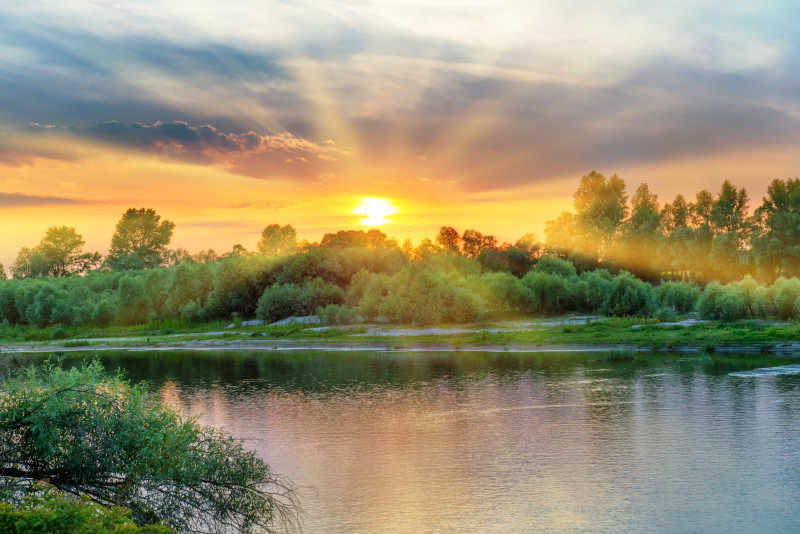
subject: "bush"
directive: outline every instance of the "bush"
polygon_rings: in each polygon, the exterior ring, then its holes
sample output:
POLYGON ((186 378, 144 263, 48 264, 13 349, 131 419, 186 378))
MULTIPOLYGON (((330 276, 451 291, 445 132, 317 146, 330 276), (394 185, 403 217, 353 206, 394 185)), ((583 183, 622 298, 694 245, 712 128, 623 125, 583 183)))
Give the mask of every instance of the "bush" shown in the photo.
POLYGON ((741 319, 747 317, 747 304, 744 295, 735 287, 722 285, 717 282, 712 282, 707 285, 703 292, 698 304, 698 309, 702 317, 710 319, 717 319, 725 321, 731 321, 741 319))
POLYGON ((670 322, 675 321, 678 317, 676 311, 671 307, 659 307, 654 314, 654 318, 661 322, 670 322))
POLYGON ((331 325, 344 325, 356 322, 357 316, 354 308, 344 305, 330 304, 326 306, 317 308, 315 314, 319 317, 322 324, 331 325))
POLYGON ((293 283, 275 284, 266 289, 259 300, 256 315, 259 319, 271 322, 292 316, 303 316, 312 314, 316 308, 326 306, 330 304, 341 304, 344 300, 344 292, 337 286, 325 282, 319 277, 301 286, 293 283))
POLYGON ((669 308, 679 313, 686 313, 695 309, 698 300, 700 296, 700 290, 693 284, 682 282, 676 282, 672 281, 661 284, 658 289, 658 298, 662 307, 669 308))
POLYGON ((382 318, 398 323, 433 324, 442 322, 455 323, 471 322, 486 314, 488 307, 482 294, 479 277, 474 274, 465 274, 456 270, 445 270, 418 264, 409 264, 393 276, 379 275, 370 275, 367 279, 361 278, 358 282, 358 291, 362 296, 357 305, 358 312, 367 319, 374 320, 382 318))
POLYGON ((40 492, 34 482, 48 479, 57 490, 85 495, 95 501, 128 508, 135 523, 164 523, 183 533, 232 531, 250 533, 273 529, 285 517, 291 520, 294 502, 293 492, 272 474, 269 467, 253 453, 245 451, 240 443, 214 429, 200 426, 165 407, 142 386, 134 386, 119 376, 108 377, 98 362, 66 370, 51 364, 19 370, 0 383, 0 438, 0 496, 6 502, 19 505, 40 492))
POLYGON ((120 507, 106 507, 93 503, 86 498, 82 499, 69 496, 43 486, 39 493, 26 495, 21 502, 14 504, 0 503, 0 533, 5 534, 175 534, 174 530, 166 526, 156 525, 137 526, 130 518, 130 511, 120 507))
POLYGON ((604 313, 614 316, 649 316, 653 314, 656 308, 655 290, 647 283, 626 272, 622 272, 613 278, 609 292, 606 297, 602 309, 604 313))
POLYGON ((571 262, 553 255, 548 254, 539 258, 533 269, 536 272, 556 275, 567 278, 576 276, 577 272, 575 265, 571 262))
POLYGON ((528 291, 528 297, 531 311, 541 313, 560 313, 575 308, 571 282, 559 275, 534 270, 525 275, 522 281, 528 291))
POLYGON ((68 337, 68 333, 67 332, 64 328, 60 327, 58 327, 52 332, 51 337, 52 340, 59 340, 64 339, 68 337))
POLYGON ((572 286, 572 296, 576 306, 579 310, 587 312, 597 312, 602 309, 606 297, 609 293, 613 284, 613 278, 607 270, 603 269, 598 269, 581 273, 579 281, 572 286))
POLYGON ((520 279, 508 273, 499 272, 481 275, 480 281, 483 288, 485 288, 490 309, 497 312, 520 311, 526 311, 531 309, 530 293, 520 279))
POLYGON ((776 316, 781 319, 785 319, 800 318, 800 313, 798 315, 796 306, 797 302, 800 297, 800 279, 794 278, 778 278, 770 290, 772 307, 776 316))

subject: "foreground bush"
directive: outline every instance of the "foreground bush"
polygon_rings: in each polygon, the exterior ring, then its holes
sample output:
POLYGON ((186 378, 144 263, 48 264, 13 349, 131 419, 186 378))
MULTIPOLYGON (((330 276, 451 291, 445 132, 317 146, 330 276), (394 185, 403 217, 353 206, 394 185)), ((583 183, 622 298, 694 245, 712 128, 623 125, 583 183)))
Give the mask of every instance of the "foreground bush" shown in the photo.
POLYGON ((17 372, 0 384, 0 468, 0 495, 7 503, 25 506, 25 497, 39 492, 36 481, 44 480, 65 493, 83 495, 104 506, 121 506, 130 510, 131 518, 138 524, 164 523, 180 532, 274 532, 293 523, 294 493, 271 472, 269 466, 230 437, 182 418, 147 394, 141 386, 134 386, 118 376, 108 377, 98 362, 67 370, 48 364, 39 369, 33 367, 17 372))
POLYGON ((174 530, 166 526, 154 525, 137 526, 131 519, 129 510, 119 507, 105 507, 84 499, 74 497, 43 487, 40 492, 28 494, 17 504, 0 503, 0 534, 175 534, 174 530))

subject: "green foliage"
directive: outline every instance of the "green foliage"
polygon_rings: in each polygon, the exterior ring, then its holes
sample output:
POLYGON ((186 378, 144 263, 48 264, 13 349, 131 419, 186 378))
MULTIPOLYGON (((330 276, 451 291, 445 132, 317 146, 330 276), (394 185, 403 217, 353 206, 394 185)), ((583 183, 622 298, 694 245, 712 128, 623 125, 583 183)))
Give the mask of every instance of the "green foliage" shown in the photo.
POLYGON ((667 308, 671 309, 679 313, 686 313, 695 309, 698 300, 700 296, 700 290, 693 284, 682 282, 665 282, 660 285, 658 289, 658 299, 661 306, 667 308))
POLYGON ((541 257, 536 263, 533 269, 536 272, 557 275, 566 278, 576 276, 577 272, 573 263, 553 255, 548 254, 541 257))
POLYGON ((29 493, 19 502, 14 505, 0 502, 0 534, 175 534, 175 530, 166 526, 154 525, 137 526, 131 519, 129 511, 121 507, 106 507, 92 502, 87 498, 76 498, 43 486, 38 493, 29 493))
POLYGON ((295 229, 290 225, 281 226, 277 224, 273 224, 268 226, 262 231, 261 238, 258 244, 258 250, 260 254, 267 256, 292 254, 297 248, 297 237, 295 229))
POLYGON ((677 320, 678 316, 674 308, 670 307, 661 307, 656 310, 653 316, 659 321, 664 322, 669 322, 677 320))
POLYGON ((292 519, 293 492, 273 475, 266 464, 231 438, 211 428, 203 427, 163 406, 141 386, 134 386, 119 376, 108 377, 97 362, 66 370, 52 364, 20 370, 4 380, 0 388, 4 392, 0 399, 0 494, 7 503, 25 503, 25 496, 40 493, 36 481, 45 480, 62 492, 89 497, 93 502, 107 506, 125 506, 137 524, 163 523, 180 532, 217 532, 231 529, 238 532, 274 532, 284 519, 292 519))
POLYGON ((345 325, 355 323, 358 316, 355 309, 345 305, 329 304, 326 306, 317 307, 315 314, 320 320, 322 324, 331 325, 345 325))
POLYGON ((12 268, 13 277, 18 278, 45 276, 61 277, 79 273, 83 273, 98 266, 101 260, 99 253, 82 253, 82 248, 85 243, 81 235, 72 227, 63 226, 49 228, 39 244, 33 248, 22 247, 12 268))
POLYGON ((165 260, 166 247, 170 242, 174 229, 174 223, 166 220, 162 221, 160 216, 152 209, 136 209, 132 208, 127 210, 117 224, 115 233, 112 238, 110 250, 106 262, 114 270, 125 270, 150 268, 163 264, 165 260))
MULTIPOLYGON (((391 276, 379 274, 373 275, 362 275, 358 281, 358 292, 362 295, 357 306, 358 312, 368 320, 386 320, 398 323, 427 324, 434 324, 442 322, 471 322, 485 315, 487 308, 486 300, 476 289, 480 287, 479 276, 461 272, 455 269, 436 269, 424 265, 410 264, 391 276)), ((352 293, 349 298, 353 299, 352 293)))
POLYGON ((499 312, 526 311, 531 308, 530 294, 525 285, 519 278, 508 273, 501 272, 483 274, 480 279, 480 283, 485 289, 489 306, 492 311, 499 312))
POLYGON ((649 316, 653 314, 656 308, 656 298, 655 291, 651 285, 636 278, 629 273, 624 272, 615 276, 610 287, 610 291, 606 296, 602 310, 606 314, 614 316, 649 316))
POLYGON ((779 278, 771 288, 770 291, 773 308, 776 316, 781 319, 785 319, 800 318, 798 311, 800 307, 800 279, 794 278, 789 279, 783 278, 779 278))
POLYGON ((528 300, 531 311, 542 313, 561 313, 575 307, 572 289, 571 280, 562 276, 545 272, 540 272, 535 269, 524 276, 522 280, 529 293, 528 300))
POLYGON ((259 301, 256 316, 260 319, 270 322, 293 316, 302 316, 309 315, 319 307, 323 307, 332 304, 341 304, 344 300, 344 293, 339 287, 324 281, 320 278, 315 278, 301 285, 291 283, 275 284, 265 289, 259 301))

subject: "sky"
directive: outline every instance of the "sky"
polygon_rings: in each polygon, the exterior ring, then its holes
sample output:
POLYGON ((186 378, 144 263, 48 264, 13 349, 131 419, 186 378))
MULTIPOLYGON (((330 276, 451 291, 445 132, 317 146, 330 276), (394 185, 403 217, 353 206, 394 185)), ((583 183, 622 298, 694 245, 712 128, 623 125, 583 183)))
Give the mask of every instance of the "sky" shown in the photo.
POLYGON ((34 246, 50 225, 72 225, 85 237, 88 249, 106 251, 117 220, 128 207, 151 207, 177 224, 172 246, 226 252, 237 242, 253 249, 261 229, 269 223, 292 224, 302 238, 318 241, 325 232, 364 226, 357 208, 364 197, 384 198, 397 210, 379 228, 398 239, 433 236, 440 225, 477 229, 511 241, 530 231, 543 238, 543 224, 568 208, 580 177, 592 170, 623 177, 631 190, 644 181, 666 202, 679 192, 692 196, 700 187, 716 191, 724 178, 748 189, 755 205, 772 179, 800 175, 800 4, 794 1, 563 1, 393 0, 109 1, 7 2, 0 14, 0 262, 9 266, 21 246, 34 246))

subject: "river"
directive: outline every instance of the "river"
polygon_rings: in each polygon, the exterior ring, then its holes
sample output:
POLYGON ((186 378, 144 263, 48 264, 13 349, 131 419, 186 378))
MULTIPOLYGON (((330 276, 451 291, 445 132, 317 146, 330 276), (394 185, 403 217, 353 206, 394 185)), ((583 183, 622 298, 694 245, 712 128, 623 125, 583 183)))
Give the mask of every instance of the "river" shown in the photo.
POLYGON ((791 361, 758 356, 656 355, 569 353, 326 352, 248 353, 184 352, 110 352, 101 356, 108 368, 123 367, 134 380, 146 380, 164 401, 201 421, 231 432, 297 485, 305 514, 304 531, 311 534, 546 533, 800 533, 800 374, 791 361))

